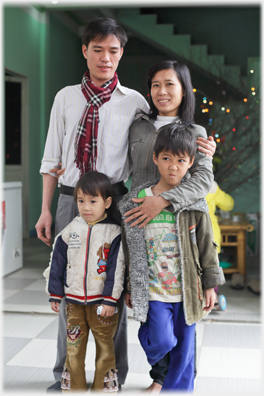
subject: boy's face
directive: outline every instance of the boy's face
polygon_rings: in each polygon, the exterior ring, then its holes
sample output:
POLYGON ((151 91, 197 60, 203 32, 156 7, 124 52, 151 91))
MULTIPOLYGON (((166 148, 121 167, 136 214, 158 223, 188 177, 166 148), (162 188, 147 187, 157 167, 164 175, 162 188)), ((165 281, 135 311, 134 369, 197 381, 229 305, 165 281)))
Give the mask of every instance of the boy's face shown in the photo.
POLYGON ((108 35, 105 39, 101 41, 95 40, 90 42, 87 48, 84 44, 82 47, 83 56, 87 59, 87 64, 90 74, 91 79, 95 85, 99 87, 112 78, 118 66, 121 57, 123 53, 123 48, 121 48, 119 39, 114 35, 108 35))
POLYGON ((154 163, 158 166, 159 172, 161 176, 161 180, 160 181, 165 189, 168 190, 180 184, 181 180, 186 173, 188 169, 193 165, 194 157, 191 161, 190 157, 186 153, 179 156, 174 154, 170 151, 165 151, 165 150, 159 153, 158 158, 156 156, 153 152, 153 159, 154 163))
POLYGON ((104 216, 106 208, 107 210, 111 205, 112 201, 112 197, 108 197, 104 202, 104 200, 101 195, 97 196, 94 197, 90 195, 84 194, 82 190, 79 189, 77 192, 77 204, 80 215, 82 216, 87 223, 92 223, 102 219, 104 216))

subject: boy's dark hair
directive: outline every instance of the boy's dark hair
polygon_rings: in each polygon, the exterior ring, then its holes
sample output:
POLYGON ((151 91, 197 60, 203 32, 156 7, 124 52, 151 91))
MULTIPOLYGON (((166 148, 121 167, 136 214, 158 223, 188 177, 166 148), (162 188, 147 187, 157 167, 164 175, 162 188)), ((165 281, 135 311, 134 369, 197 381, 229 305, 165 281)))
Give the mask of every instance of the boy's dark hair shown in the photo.
POLYGON ((103 17, 101 18, 97 18, 92 21, 88 24, 86 26, 83 33, 82 38, 82 44, 87 47, 91 41, 100 41, 104 40, 107 36, 111 35, 115 35, 120 42, 121 48, 125 48, 124 47, 127 41, 127 37, 126 33, 123 28, 119 26, 115 20, 110 18, 103 17))
POLYGON ((196 147, 196 139, 193 134, 185 125, 173 124, 166 128, 165 127, 159 132, 155 143, 154 150, 155 155, 158 159, 158 155, 163 151, 169 151, 176 155, 180 156, 182 154, 187 154, 191 161, 195 157, 196 147))
POLYGON ((99 195, 103 198, 104 202, 108 197, 112 197, 112 203, 110 207, 105 211, 109 214, 112 214, 116 209, 116 204, 112 185, 108 177, 104 174, 100 172, 90 172, 82 175, 82 176, 78 181, 75 187, 74 192, 74 199, 77 203, 77 194, 78 190, 82 190, 83 194, 94 196, 99 196, 99 195))
POLYGON ((173 69, 175 72, 179 81, 181 84, 184 95, 181 103, 178 110, 178 115, 182 122, 189 126, 194 123, 195 101, 195 97, 192 84, 189 70, 187 66, 175 60, 164 60, 166 61, 161 61, 155 64, 149 69, 147 77, 147 81, 149 96, 149 102, 151 111, 150 118, 155 120, 158 114, 158 110, 155 106, 152 100, 151 93, 151 86, 153 78, 158 71, 165 70, 173 69))

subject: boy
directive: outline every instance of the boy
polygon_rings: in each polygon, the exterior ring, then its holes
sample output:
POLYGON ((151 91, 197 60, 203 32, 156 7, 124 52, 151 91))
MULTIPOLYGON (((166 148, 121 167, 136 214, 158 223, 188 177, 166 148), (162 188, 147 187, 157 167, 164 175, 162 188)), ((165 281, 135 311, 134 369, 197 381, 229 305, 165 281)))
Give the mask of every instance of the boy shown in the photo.
POLYGON ((90 328, 96 341, 96 369, 92 389, 101 391, 114 392, 118 390, 117 374, 113 338, 117 329, 119 313, 116 308, 123 289, 125 266, 121 242, 120 226, 109 216, 115 209, 112 186, 107 176, 98 172, 90 172, 83 175, 77 183, 74 192, 74 197, 80 214, 56 237, 50 265, 44 273, 48 283, 48 289, 52 310, 59 313, 59 305, 63 297, 66 296, 67 334, 67 354, 60 387, 64 390, 77 391, 87 391, 87 385, 85 377, 85 357, 89 331, 90 328))
MULTIPOLYGON (((201 199, 194 204, 184 208, 173 214, 164 210, 144 227, 144 233, 138 228, 135 232, 129 223, 123 225, 129 253, 130 272, 127 282, 127 291, 131 290, 131 296, 134 319, 144 322, 139 331, 139 338, 150 364, 153 365, 170 351, 170 361, 167 375, 161 390, 173 390, 192 391, 194 383, 194 355, 195 323, 205 317, 213 307, 215 298, 214 287, 225 282, 222 270, 219 266, 216 248, 213 238, 213 233, 207 206, 205 200, 201 199)), ((133 206, 130 198, 158 195, 180 184, 185 174, 192 164, 195 156, 195 140, 193 134, 185 126, 174 124, 158 134, 154 149, 153 160, 158 167, 160 175, 160 180, 149 182, 127 194, 118 205, 122 215, 133 206)))

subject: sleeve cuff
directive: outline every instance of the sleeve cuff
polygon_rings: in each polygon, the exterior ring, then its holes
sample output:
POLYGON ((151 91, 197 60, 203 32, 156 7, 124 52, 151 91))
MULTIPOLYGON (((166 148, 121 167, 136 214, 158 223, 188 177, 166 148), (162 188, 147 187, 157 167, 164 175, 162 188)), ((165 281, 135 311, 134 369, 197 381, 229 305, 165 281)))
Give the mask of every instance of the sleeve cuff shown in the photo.
POLYGON ((50 297, 49 302, 55 301, 53 302, 59 302, 60 304, 61 300, 62 302, 63 296, 60 296, 52 295, 50 293, 50 297))
POLYGON ((49 172, 49 170, 54 168, 55 167, 59 167, 59 162, 61 161, 57 160, 59 161, 46 161, 42 162, 40 169, 40 174, 48 174, 52 176, 57 177, 57 175, 58 174, 49 172))
POLYGON ((211 268, 207 268, 203 270, 203 285, 205 290, 209 289, 210 288, 214 288, 214 287, 223 285, 225 282, 225 278, 223 273, 223 269, 220 267, 213 267, 211 268))
POLYGON ((102 304, 115 307, 117 306, 117 300, 116 302, 110 301, 106 299, 104 299, 102 303, 102 304))

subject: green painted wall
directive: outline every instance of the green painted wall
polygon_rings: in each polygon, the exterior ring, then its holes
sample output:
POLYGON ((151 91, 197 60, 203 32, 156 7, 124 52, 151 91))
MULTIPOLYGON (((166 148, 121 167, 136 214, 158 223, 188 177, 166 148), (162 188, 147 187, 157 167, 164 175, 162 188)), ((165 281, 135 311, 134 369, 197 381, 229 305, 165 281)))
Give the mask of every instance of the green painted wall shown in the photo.
MULTIPOLYGON (((4 66, 12 71, 27 76, 29 83, 29 148, 30 152, 29 167, 30 189, 30 230, 34 233, 34 227, 40 213, 42 192, 42 180, 38 170, 43 153, 48 126, 50 111, 56 92, 66 85, 79 83, 83 74, 86 70, 86 62, 81 53, 81 38, 71 31, 52 14, 37 11, 34 7, 30 7, 27 12, 21 8, 13 6, 5 6, 3 10, 4 30, 4 66)), ((143 9, 143 13, 158 12, 158 23, 175 23, 175 32, 192 34, 193 44, 208 44, 211 54, 226 54, 226 64, 240 64, 245 75, 247 57, 259 57, 260 27, 259 7, 163 7, 152 9, 143 9)), ((130 37, 118 69, 118 74, 122 84, 139 91, 146 97, 146 76, 148 68, 157 61, 169 58, 166 54, 134 37, 130 37)), ((259 197, 254 201, 243 192, 236 192, 236 210, 259 211, 259 197)), ((193 85, 199 88, 207 88, 213 84, 194 70, 191 70, 193 85)), ((52 209, 54 215, 58 193, 57 190, 52 209)))
POLYGON ((243 74, 246 74, 248 57, 260 57, 260 6, 241 5, 237 6, 195 6, 183 7, 175 5, 175 7, 147 8, 142 10, 143 13, 158 13, 158 23, 172 23, 175 27, 175 34, 192 34, 192 44, 208 44, 209 54, 221 54, 225 55, 226 64, 241 65, 243 74))
MULTIPOLYGON (((40 12, 31 6, 26 10, 13 6, 5 6, 3 10, 4 30, 4 66, 16 73, 24 75, 28 78, 29 94, 29 177, 30 183, 29 190, 30 202, 29 221, 31 234, 34 233, 34 227, 40 215, 42 195, 42 179, 39 173, 40 162, 42 158, 47 131, 50 111, 56 92, 66 85, 78 83, 87 67, 81 53, 81 45, 80 38, 66 27, 52 15, 40 12)), ((52 207, 52 211, 54 216, 58 192, 57 191, 52 207)))
MULTIPOLYGON (((209 54, 224 54, 226 65, 240 65, 242 70, 242 76, 247 76, 247 88, 245 96, 251 97, 251 86, 255 86, 257 94, 255 98, 259 101, 260 87, 260 81, 250 81, 258 75, 260 50, 260 7, 174 7, 147 8, 141 10, 141 14, 158 14, 157 22, 161 24, 171 23, 175 25, 174 33, 185 34, 192 34, 192 44, 208 44, 209 54), (250 65, 249 59, 255 59, 254 67, 250 65), (256 74, 250 75, 249 71, 253 67, 256 74)), ((244 106, 242 100, 234 97, 219 86, 215 77, 215 81, 209 79, 194 68, 190 67, 193 85, 201 93, 197 96, 195 121, 206 128, 208 134, 217 129, 221 138, 238 122, 237 109, 244 106), (209 116, 202 115, 200 105, 204 103, 200 100, 205 96, 210 97, 215 103, 215 111, 209 116), (223 127, 219 126, 222 122, 221 105, 232 108, 230 115, 225 117, 223 127), (208 122, 209 117, 213 117, 213 123, 208 122)), ((138 90, 146 97, 147 90, 146 83, 146 77, 148 68, 157 61, 172 58, 165 53, 147 44, 138 38, 133 37, 129 39, 119 68, 119 76, 123 84, 138 90)), ((237 188, 233 188, 232 179, 236 183, 255 169, 259 167, 260 152, 256 152, 253 158, 248 159, 241 164, 237 162, 236 166, 241 166, 239 175, 235 172, 233 176, 219 180, 220 186, 234 197, 235 201, 234 211, 251 212, 260 212, 260 179, 258 174, 252 179, 248 176, 248 181, 237 188)), ((254 142, 259 138, 260 130, 260 120, 257 114, 259 105, 255 104, 254 108, 249 111, 254 111, 254 123, 246 122, 236 133, 236 140, 240 142, 240 133, 245 133, 244 127, 248 130, 248 135, 253 134, 254 142)), ((124 12, 129 16, 130 8, 124 12)), ((246 141, 246 146, 250 148, 250 142, 246 141)), ((225 143, 218 144, 220 149, 225 143)), ((164 43, 167 38, 164 34, 164 43)), ((229 165, 224 162, 223 166, 229 165)))

